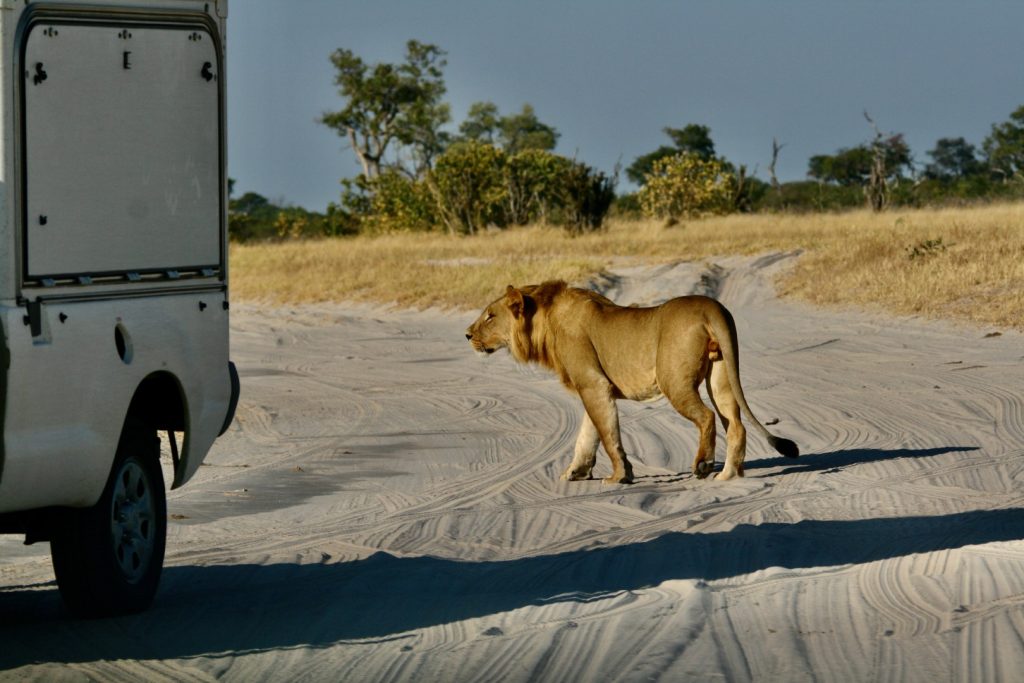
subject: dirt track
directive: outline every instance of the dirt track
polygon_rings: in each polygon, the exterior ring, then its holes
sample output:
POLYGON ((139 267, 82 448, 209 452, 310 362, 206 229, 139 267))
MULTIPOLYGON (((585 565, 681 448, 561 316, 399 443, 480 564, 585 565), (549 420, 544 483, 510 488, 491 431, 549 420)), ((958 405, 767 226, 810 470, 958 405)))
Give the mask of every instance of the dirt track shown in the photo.
MULTIPOLYGON (((744 389, 755 413, 806 453, 796 462, 778 457, 751 434, 746 478, 728 482, 698 481, 688 474, 697 432, 665 403, 621 405, 624 442, 639 477, 632 487, 557 480, 571 454, 581 407, 545 372, 516 365, 506 354, 477 358, 461 335, 472 314, 411 313, 336 306, 290 310, 233 306, 233 357, 240 367, 244 391, 236 425, 219 441, 195 480, 170 495, 171 522, 165 576, 154 607, 142 616, 80 624, 62 613, 44 546, 22 549, 9 536, 0 541, 0 678, 139 680, 647 680, 652 677, 742 680, 1014 680, 1024 668, 1024 356, 1021 335, 864 315, 823 312, 773 298, 769 278, 795 256, 781 255, 620 271, 593 283, 621 303, 650 303, 692 291, 720 296, 738 319, 744 389)), ((601 451, 596 476, 610 471, 601 451)))

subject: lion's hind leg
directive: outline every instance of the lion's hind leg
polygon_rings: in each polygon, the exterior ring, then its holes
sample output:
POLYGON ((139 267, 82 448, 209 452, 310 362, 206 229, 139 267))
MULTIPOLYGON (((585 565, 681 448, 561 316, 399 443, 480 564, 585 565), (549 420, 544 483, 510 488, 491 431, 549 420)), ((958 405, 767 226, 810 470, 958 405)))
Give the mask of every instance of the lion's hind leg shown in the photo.
POLYGON ((670 350, 660 357, 657 370, 659 386, 673 407, 684 417, 692 422, 699 431, 699 443, 692 467, 693 474, 700 479, 707 477, 713 470, 715 458, 715 443, 716 439, 714 413, 705 404, 699 395, 698 388, 708 374, 710 362, 709 356, 703 350, 698 357, 688 353, 674 353, 670 350), (683 359, 674 363, 661 359, 663 358, 683 359))
POLYGON ((746 445, 746 433, 740 417, 740 408, 731 388, 723 362, 717 360, 712 365, 706 384, 709 396, 718 413, 727 436, 727 453, 724 468, 715 478, 725 480, 738 476, 742 477, 746 445))
POLYGON ((702 479, 708 476, 713 469, 715 458, 715 442, 716 438, 714 418, 714 414, 704 403, 695 389, 690 389, 682 394, 670 395, 669 399, 674 408, 684 417, 690 420, 699 430, 699 442, 698 449, 693 462, 693 472, 696 477, 702 479))
POLYGON ((585 410, 575 445, 573 460, 561 476, 561 480, 572 481, 590 479, 592 470, 596 461, 596 453, 600 440, 600 436, 595 425, 585 410))

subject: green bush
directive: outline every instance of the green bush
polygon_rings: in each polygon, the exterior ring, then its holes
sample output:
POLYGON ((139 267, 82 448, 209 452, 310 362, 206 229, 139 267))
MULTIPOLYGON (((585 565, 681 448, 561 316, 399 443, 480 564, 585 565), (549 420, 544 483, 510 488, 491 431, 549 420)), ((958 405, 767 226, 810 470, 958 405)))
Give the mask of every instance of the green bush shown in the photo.
POLYGON ((524 225, 539 221, 551 221, 553 213, 559 208, 564 188, 566 175, 572 167, 572 162, 568 159, 544 150, 529 149, 508 157, 503 170, 506 187, 505 219, 509 225, 524 225))
POLYGON ((364 229, 371 232, 429 231, 438 224, 436 204, 426 182, 413 180, 395 171, 386 171, 368 183, 372 193, 369 205, 369 212, 363 221, 364 229))
POLYGON ((329 204, 325 213, 312 212, 298 207, 281 207, 255 193, 248 193, 241 198, 229 201, 228 224, 229 239, 238 242, 280 239, 320 237, 354 234, 358 231, 358 221, 335 203, 329 204))
POLYGON ((615 180, 580 162, 574 162, 564 172, 561 180, 560 197, 560 210, 557 223, 576 234, 599 229, 615 198, 615 180))
POLYGON ((727 170, 722 162, 715 158, 706 159, 690 153, 682 153, 656 160, 638 196, 645 216, 673 220, 681 218, 695 218, 703 215, 726 214, 734 210, 736 194, 736 177, 727 170))
POLYGON ((437 215, 451 234, 473 234, 492 224, 502 225, 506 222, 503 208, 508 191, 502 174, 506 159, 505 153, 492 145, 475 141, 466 141, 454 145, 438 158, 433 169, 427 173, 425 181, 434 199, 437 215))
POLYGON ((783 211, 806 212, 837 211, 865 206, 864 192, 860 186, 844 185, 836 185, 810 180, 784 183, 777 189, 768 189, 753 206, 754 211, 783 211))

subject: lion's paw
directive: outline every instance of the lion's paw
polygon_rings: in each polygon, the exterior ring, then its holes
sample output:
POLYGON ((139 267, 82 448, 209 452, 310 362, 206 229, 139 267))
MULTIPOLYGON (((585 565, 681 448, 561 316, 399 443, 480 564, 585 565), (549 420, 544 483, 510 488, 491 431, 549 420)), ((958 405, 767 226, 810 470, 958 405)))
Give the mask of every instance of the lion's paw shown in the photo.
POLYGON ((592 478, 591 475, 590 470, 580 470, 570 468, 563 472, 560 478, 564 481, 574 481, 587 480, 592 478))
POLYGON ((696 466, 694 473, 698 479, 704 479, 714 470, 714 461, 702 460, 696 466))
POLYGON ((618 476, 613 475, 602 479, 603 483, 608 484, 632 484, 633 482, 632 476, 624 475, 616 477, 618 476))

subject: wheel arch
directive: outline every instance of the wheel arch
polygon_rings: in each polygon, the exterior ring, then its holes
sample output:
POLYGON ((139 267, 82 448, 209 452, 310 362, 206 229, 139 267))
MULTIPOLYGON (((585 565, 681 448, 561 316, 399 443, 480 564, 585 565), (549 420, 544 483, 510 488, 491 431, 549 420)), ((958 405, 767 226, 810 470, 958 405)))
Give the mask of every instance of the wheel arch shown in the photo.
POLYGON ((156 371, 146 376, 138 386, 130 403, 122 431, 122 437, 133 423, 141 424, 157 433, 162 432, 184 432, 184 438, 179 457, 175 446, 172 450, 174 463, 174 475, 171 488, 177 488, 182 482, 189 451, 189 408, 186 394, 179 378, 169 371, 156 371))

